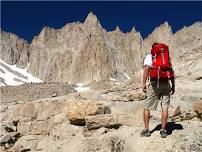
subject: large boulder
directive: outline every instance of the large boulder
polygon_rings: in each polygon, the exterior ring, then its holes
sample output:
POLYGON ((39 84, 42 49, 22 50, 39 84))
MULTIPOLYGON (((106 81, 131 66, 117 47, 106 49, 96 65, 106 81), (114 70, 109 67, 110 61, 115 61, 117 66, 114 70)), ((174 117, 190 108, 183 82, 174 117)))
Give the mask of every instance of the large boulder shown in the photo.
POLYGON ((7 134, 3 135, 0 139, 0 144, 5 144, 11 141, 11 135, 10 134, 7 134))
POLYGON ((133 91, 129 91, 127 95, 126 93, 126 95, 129 101, 132 101, 143 100, 147 97, 146 96, 142 91, 140 92, 141 91, 131 90, 133 91))
POLYGON ((193 109, 196 113, 199 119, 202 120, 202 99, 200 99, 200 100, 193 103, 193 109))
POLYGON ((77 101, 73 101, 68 103, 68 109, 67 107, 68 113, 68 117, 70 121, 71 124, 80 125, 85 125, 85 117, 89 115, 93 115, 104 114, 108 113, 109 115, 111 112, 111 111, 109 107, 100 102, 93 101, 87 100, 79 100, 77 101))
POLYGON ((40 121, 32 120, 34 121, 24 122, 19 122, 19 123, 17 128, 19 132, 23 135, 45 135, 49 134, 50 130, 50 121, 46 120, 44 121, 40 121))
POLYGON ((109 128, 118 128, 122 125, 130 126, 134 126, 137 122, 137 118, 133 115, 123 114, 114 115, 110 114, 99 114, 101 115, 86 116, 85 120, 86 122, 85 130, 89 131, 90 130, 97 129, 102 127, 109 128))
POLYGON ((22 151, 20 152, 25 151, 33 151, 36 147, 38 142, 43 139, 43 136, 39 135, 26 135, 24 136, 23 136, 20 138, 19 139, 14 145, 11 149, 11 151, 17 151, 15 152, 20 151, 22 151))
POLYGON ((16 118, 17 119, 21 120, 22 121, 30 121, 36 118, 39 107, 39 103, 35 102, 27 102, 27 103, 20 105, 17 106, 13 111, 11 115, 12 119, 16 118))
POLYGON ((102 115, 87 116, 85 120, 86 120, 86 127, 88 130, 97 129, 102 127, 111 128, 120 128, 118 127, 122 125, 122 124, 118 122, 118 117, 114 115, 110 114, 100 114, 102 115))

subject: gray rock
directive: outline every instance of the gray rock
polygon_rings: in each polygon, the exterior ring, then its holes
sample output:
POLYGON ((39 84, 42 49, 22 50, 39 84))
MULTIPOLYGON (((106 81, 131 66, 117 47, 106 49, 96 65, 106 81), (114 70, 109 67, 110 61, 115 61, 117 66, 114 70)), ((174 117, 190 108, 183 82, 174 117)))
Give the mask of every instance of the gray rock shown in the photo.
POLYGON ((10 133, 10 134, 12 141, 16 141, 22 136, 20 132, 14 132, 10 133))
POLYGON ((3 135, 0 139, 0 144, 5 144, 11 141, 12 139, 10 134, 7 134, 3 135))
POLYGON ((17 128, 16 127, 13 123, 10 122, 6 124, 5 129, 6 131, 11 132, 15 132, 17 128))
POLYGON ((199 100, 194 102, 193 105, 193 109, 197 114, 200 119, 202 119, 202 99, 199 100))
POLYGON ((10 148, 11 146, 7 143, 4 145, 6 149, 10 148))
POLYGON ((76 101, 72 101, 68 103, 67 109, 68 113, 68 117, 69 119, 71 124, 80 125, 85 125, 85 117, 89 115, 96 115, 100 114, 111 113, 111 111, 109 107, 100 102, 95 101, 91 100, 80 100, 76 101))
POLYGON ((0 137, 6 134, 7 132, 5 128, 5 126, 0 126, 0 137))
POLYGON ((87 116, 85 118, 86 124, 86 128, 87 126, 88 130, 97 129, 102 127, 111 128, 119 128, 122 124, 118 122, 118 118, 116 116, 109 114, 99 114, 101 115, 87 116))
POLYGON ((102 127, 98 129, 97 129, 95 133, 93 133, 93 137, 97 137, 104 134, 108 132, 108 129, 103 127, 102 127))
POLYGON ((48 120, 40 121, 38 121, 34 120, 36 121, 23 122, 19 122, 18 129, 19 132, 23 135, 48 135, 50 130, 50 126, 51 127, 48 120))
POLYGON ((53 96, 51 97, 56 97, 57 95, 57 93, 55 93, 51 95, 53 96))
POLYGON ((20 138, 18 140, 14 145, 12 148, 13 149, 18 149, 20 146, 20 151, 25 151, 23 152, 28 151, 32 151, 36 148, 38 141, 43 139, 43 136, 39 135, 25 135, 27 136, 23 136, 20 138))

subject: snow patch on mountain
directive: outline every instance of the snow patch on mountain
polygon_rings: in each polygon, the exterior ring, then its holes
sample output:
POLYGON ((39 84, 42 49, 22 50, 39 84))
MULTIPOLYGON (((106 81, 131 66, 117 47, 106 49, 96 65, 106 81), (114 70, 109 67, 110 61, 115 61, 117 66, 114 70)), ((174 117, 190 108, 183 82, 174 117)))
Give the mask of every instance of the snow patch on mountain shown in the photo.
POLYGON ((78 83, 77 82, 76 87, 73 88, 75 89, 79 92, 81 92, 85 91, 90 90, 90 87, 86 87, 85 85, 87 84, 82 83, 78 83))
POLYGON ((0 61, 0 86, 4 86, 9 85, 13 86, 20 85, 26 83, 38 83, 43 82, 40 79, 33 76, 26 70, 28 69, 22 69, 18 67, 15 65, 10 65, 1 60, 0 61))

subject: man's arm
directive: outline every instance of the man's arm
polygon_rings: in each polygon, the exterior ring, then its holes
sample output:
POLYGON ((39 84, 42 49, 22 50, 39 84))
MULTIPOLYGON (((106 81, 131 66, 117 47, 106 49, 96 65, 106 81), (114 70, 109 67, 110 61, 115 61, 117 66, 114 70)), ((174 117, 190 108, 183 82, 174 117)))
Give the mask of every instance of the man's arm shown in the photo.
POLYGON ((143 83, 142 88, 144 93, 148 92, 147 91, 146 83, 149 72, 149 66, 147 65, 145 65, 143 76, 143 83))
POLYGON ((173 95, 175 91, 175 78, 173 79, 171 79, 171 85, 172 83, 171 90, 171 95, 173 95))

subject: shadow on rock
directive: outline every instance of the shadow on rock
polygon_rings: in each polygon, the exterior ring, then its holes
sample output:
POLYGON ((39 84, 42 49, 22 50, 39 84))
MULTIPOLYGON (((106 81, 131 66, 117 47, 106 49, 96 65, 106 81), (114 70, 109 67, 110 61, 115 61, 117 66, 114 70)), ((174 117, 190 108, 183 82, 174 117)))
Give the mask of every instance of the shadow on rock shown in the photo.
MULTIPOLYGON (((180 130, 184 129, 182 125, 181 124, 177 124, 174 122, 168 122, 165 129, 166 130, 168 135, 172 134, 172 133, 176 128, 176 130, 180 130)), ((160 131, 161 127, 161 124, 158 125, 152 130, 151 131, 152 134, 154 131, 160 131)))

